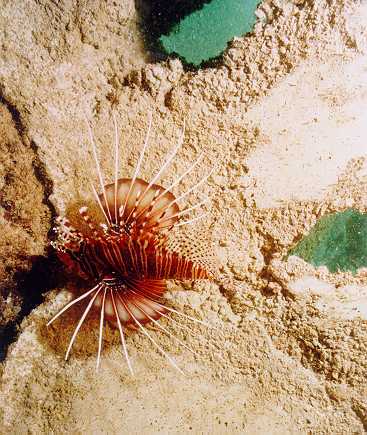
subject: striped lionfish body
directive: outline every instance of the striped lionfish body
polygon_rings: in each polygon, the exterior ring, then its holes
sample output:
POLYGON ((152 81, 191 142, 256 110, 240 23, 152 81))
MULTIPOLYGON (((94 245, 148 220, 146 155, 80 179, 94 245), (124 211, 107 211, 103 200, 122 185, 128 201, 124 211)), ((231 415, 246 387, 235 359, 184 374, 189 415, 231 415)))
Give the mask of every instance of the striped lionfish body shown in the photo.
POLYGON ((156 321, 162 316, 167 317, 168 311, 184 315, 162 303, 162 297, 166 289, 166 280, 171 279, 184 280, 217 279, 216 263, 211 251, 204 247, 197 236, 187 239, 172 236, 172 231, 177 227, 192 223, 204 215, 182 222, 182 217, 202 205, 205 201, 180 212, 178 201, 199 187, 208 178, 209 174, 177 199, 170 190, 175 186, 194 168, 201 159, 202 155, 167 189, 155 183, 173 159, 183 141, 184 132, 180 141, 161 168, 149 183, 137 177, 147 145, 151 122, 143 149, 132 178, 118 178, 118 138, 115 118, 115 179, 114 183, 105 185, 97 156, 97 152, 92 132, 88 124, 90 138, 102 192, 99 195, 92 184, 92 188, 102 222, 92 215, 86 205, 79 210, 83 225, 83 229, 76 229, 67 218, 58 218, 57 241, 53 243, 65 265, 93 284, 92 288, 73 300, 51 319, 48 325, 74 304, 84 299, 88 300, 88 304, 75 330, 66 353, 67 359, 74 341, 88 313, 93 309, 100 311, 100 324, 97 369, 99 368, 104 320, 119 329, 124 352, 130 371, 132 370, 127 351, 124 333, 124 327, 130 327, 141 330, 160 351, 178 368, 174 362, 155 341, 143 325, 151 322, 170 335, 169 331, 156 321))

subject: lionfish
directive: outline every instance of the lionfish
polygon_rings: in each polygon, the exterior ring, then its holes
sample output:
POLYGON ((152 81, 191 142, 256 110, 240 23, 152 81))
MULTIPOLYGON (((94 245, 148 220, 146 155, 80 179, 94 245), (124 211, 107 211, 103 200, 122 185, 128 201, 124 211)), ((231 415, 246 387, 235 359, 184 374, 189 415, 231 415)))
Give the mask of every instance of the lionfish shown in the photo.
POLYGON ((114 182, 105 186, 91 125, 87 122, 89 136, 101 190, 99 194, 92 182, 91 184, 97 207, 104 222, 97 222, 85 205, 78 210, 85 229, 76 229, 67 218, 58 218, 56 228, 57 240, 52 243, 64 265, 92 284, 92 288, 70 302, 49 321, 47 326, 74 305, 83 300, 89 300, 72 336, 65 355, 67 360, 76 337, 90 310, 99 310, 100 315, 97 363, 96 370, 100 366, 104 320, 119 330, 124 355, 131 374, 133 372, 127 349, 124 328, 139 329, 169 361, 175 368, 183 372, 151 335, 144 325, 152 323, 187 347, 187 346, 157 321, 162 316, 170 319, 173 312, 200 323, 204 322, 165 305, 162 297, 166 289, 166 280, 192 280, 203 279, 214 280, 218 278, 218 268, 214 254, 208 243, 204 243, 197 234, 189 238, 174 229, 193 223, 208 213, 186 220, 182 217, 202 206, 207 200, 181 211, 177 203, 196 190, 211 176, 212 171, 176 199, 171 190, 176 186, 196 167, 203 157, 203 152, 187 170, 166 189, 156 183, 162 174, 172 162, 184 140, 185 125, 177 145, 151 180, 147 182, 138 177, 147 146, 152 122, 151 118, 143 147, 132 178, 119 178, 119 139, 116 119, 113 115, 115 133, 114 172, 114 182))

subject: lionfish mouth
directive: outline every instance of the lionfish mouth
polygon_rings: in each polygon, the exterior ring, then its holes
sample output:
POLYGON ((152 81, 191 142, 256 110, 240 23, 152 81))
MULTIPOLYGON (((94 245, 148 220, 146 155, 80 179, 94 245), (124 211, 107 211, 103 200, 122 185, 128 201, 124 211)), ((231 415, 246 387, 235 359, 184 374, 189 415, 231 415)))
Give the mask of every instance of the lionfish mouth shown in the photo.
POLYGON ((58 218, 57 241, 52 244, 67 267, 86 279, 98 284, 70 302, 49 321, 48 326, 73 305, 83 300, 90 300, 75 329, 67 349, 65 359, 67 359, 77 335, 88 313, 93 309, 100 312, 97 370, 100 364, 103 336, 103 329, 105 320, 119 330, 123 350, 130 372, 133 372, 126 344, 124 329, 128 327, 140 330, 177 370, 182 371, 171 357, 165 352, 148 331, 145 325, 151 323, 195 354, 195 352, 157 321, 162 316, 179 325, 169 314, 173 313, 202 324, 206 323, 178 311, 164 304, 162 300, 166 287, 166 280, 218 279, 218 266, 207 236, 194 231, 185 234, 174 232, 176 228, 191 224, 207 214, 205 213, 187 220, 182 220, 183 216, 201 207, 207 200, 180 211, 178 202, 196 190, 208 179, 212 171, 184 193, 177 198, 170 191, 177 185, 192 171, 203 158, 203 154, 173 183, 167 189, 155 183, 170 164, 184 141, 184 128, 179 142, 149 183, 137 177, 148 143, 148 139, 151 126, 151 117, 143 149, 139 158, 132 178, 118 178, 119 146, 117 123, 114 115, 115 139, 115 179, 113 183, 105 185, 91 128, 88 122, 88 130, 101 190, 100 195, 92 183, 92 190, 105 222, 97 222, 90 215, 87 207, 80 208, 79 212, 88 230, 73 227, 67 218, 58 218))

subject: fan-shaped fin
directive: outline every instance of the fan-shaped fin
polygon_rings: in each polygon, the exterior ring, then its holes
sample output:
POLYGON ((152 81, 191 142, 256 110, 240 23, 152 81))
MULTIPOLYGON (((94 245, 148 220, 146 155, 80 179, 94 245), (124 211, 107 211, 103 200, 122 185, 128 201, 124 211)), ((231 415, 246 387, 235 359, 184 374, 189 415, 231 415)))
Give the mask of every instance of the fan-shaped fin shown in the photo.
POLYGON ((194 229, 177 230, 169 234, 166 240, 165 249, 169 252, 177 255, 187 261, 191 261, 193 264, 202 269, 207 271, 211 276, 218 278, 219 264, 213 246, 210 230, 202 228, 192 228, 194 229))
MULTIPOLYGON (((176 198, 171 192, 167 192, 161 195, 165 189, 158 185, 154 184, 147 190, 149 183, 141 179, 137 178, 131 187, 132 178, 122 178, 117 181, 117 194, 115 200, 115 182, 105 186, 107 202, 107 208, 103 193, 99 195, 100 201, 107 215, 109 211, 114 223, 127 223, 138 228, 155 225, 164 212, 165 219, 178 213, 179 209, 178 204, 172 203, 176 198), (115 209, 118 211, 119 216, 116 216, 115 209)), ((178 217, 173 217, 169 220, 156 226, 156 228, 172 225, 178 220, 178 217)))
MULTIPOLYGON (((131 314, 143 324, 150 322, 151 318, 158 320, 161 316, 160 312, 164 313, 166 312, 158 302, 166 289, 166 284, 164 280, 138 279, 124 279, 122 283, 108 286, 113 293, 115 305, 121 324, 127 326, 135 325, 135 322, 131 314)), ((104 313, 105 317, 113 326, 117 327, 118 325, 116 317, 116 313, 114 307, 111 292, 108 292, 105 299, 104 308, 104 313)), ((94 302, 94 307, 100 310, 103 300, 103 295, 99 293, 94 302)))

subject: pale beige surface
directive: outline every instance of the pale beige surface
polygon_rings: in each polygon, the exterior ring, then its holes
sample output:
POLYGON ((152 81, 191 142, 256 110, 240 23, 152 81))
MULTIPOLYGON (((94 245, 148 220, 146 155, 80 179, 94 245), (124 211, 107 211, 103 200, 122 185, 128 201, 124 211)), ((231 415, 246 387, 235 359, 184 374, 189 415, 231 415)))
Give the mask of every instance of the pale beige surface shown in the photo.
POLYGON ((350 159, 366 155, 367 146, 364 140, 367 136, 367 112, 361 109, 367 106, 367 58, 363 54, 350 59, 332 58, 324 63, 311 66, 308 62, 298 68, 264 99, 249 109, 247 119, 262 125, 264 139, 248 159, 249 172, 253 178, 261 181, 257 183, 255 190, 255 199, 258 207, 275 207, 278 200, 322 200, 328 187, 337 182, 338 177, 345 169, 350 159))
POLYGON ((268 24, 258 24, 252 37, 236 39, 224 58, 221 68, 186 73, 178 60, 147 66, 133 6, 104 2, 102 7, 81 2, 77 8, 64 1, 59 8, 49 2, 34 1, 17 8, 7 1, 0 15, 0 25, 13 30, 2 36, 4 53, 0 61, 0 79, 5 101, 18 107, 27 137, 35 142, 34 151, 43 162, 53 184, 50 199, 60 214, 72 203, 91 196, 88 179, 97 180, 83 117, 92 120, 105 173, 109 182, 113 173, 111 99, 121 128, 121 175, 131 174, 145 136, 148 111, 153 113, 154 127, 142 173, 148 180, 177 140, 184 117, 187 125, 184 147, 161 183, 166 186, 204 149, 206 158, 195 174, 174 192, 183 192, 216 162, 216 171, 200 193, 213 195, 212 213, 204 225, 213 224, 214 243, 223 264, 222 273, 236 279, 236 293, 210 282, 171 286, 167 298, 173 306, 187 314, 204 319, 217 328, 209 328, 181 318, 191 333, 164 319, 161 323, 199 354, 194 356, 171 338, 153 329, 152 335, 188 375, 180 376, 142 334, 129 334, 127 342, 136 374, 133 379, 128 373, 116 330, 106 329, 101 370, 95 374, 98 326, 96 318, 87 321, 76 342, 69 362, 62 360, 81 309, 72 310, 48 329, 45 324, 72 296, 61 288, 49 292, 45 301, 23 321, 19 337, 10 349, 2 370, 0 409, 3 433, 244 433, 249 434, 364 433, 367 429, 367 326, 363 314, 354 316, 354 303, 365 304, 366 274, 331 274, 322 269, 316 270, 295 257, 283 262, 281 258, 323 213, 351 206, 366 210, 367 188, 365 169, 366 87, 366 34, 363 25, 367 7, 363 5, 354 10, 342 2, 264 2, 259 15, 268 19, 268 24), (335 298, 328 297, 335 287, 335 298))

